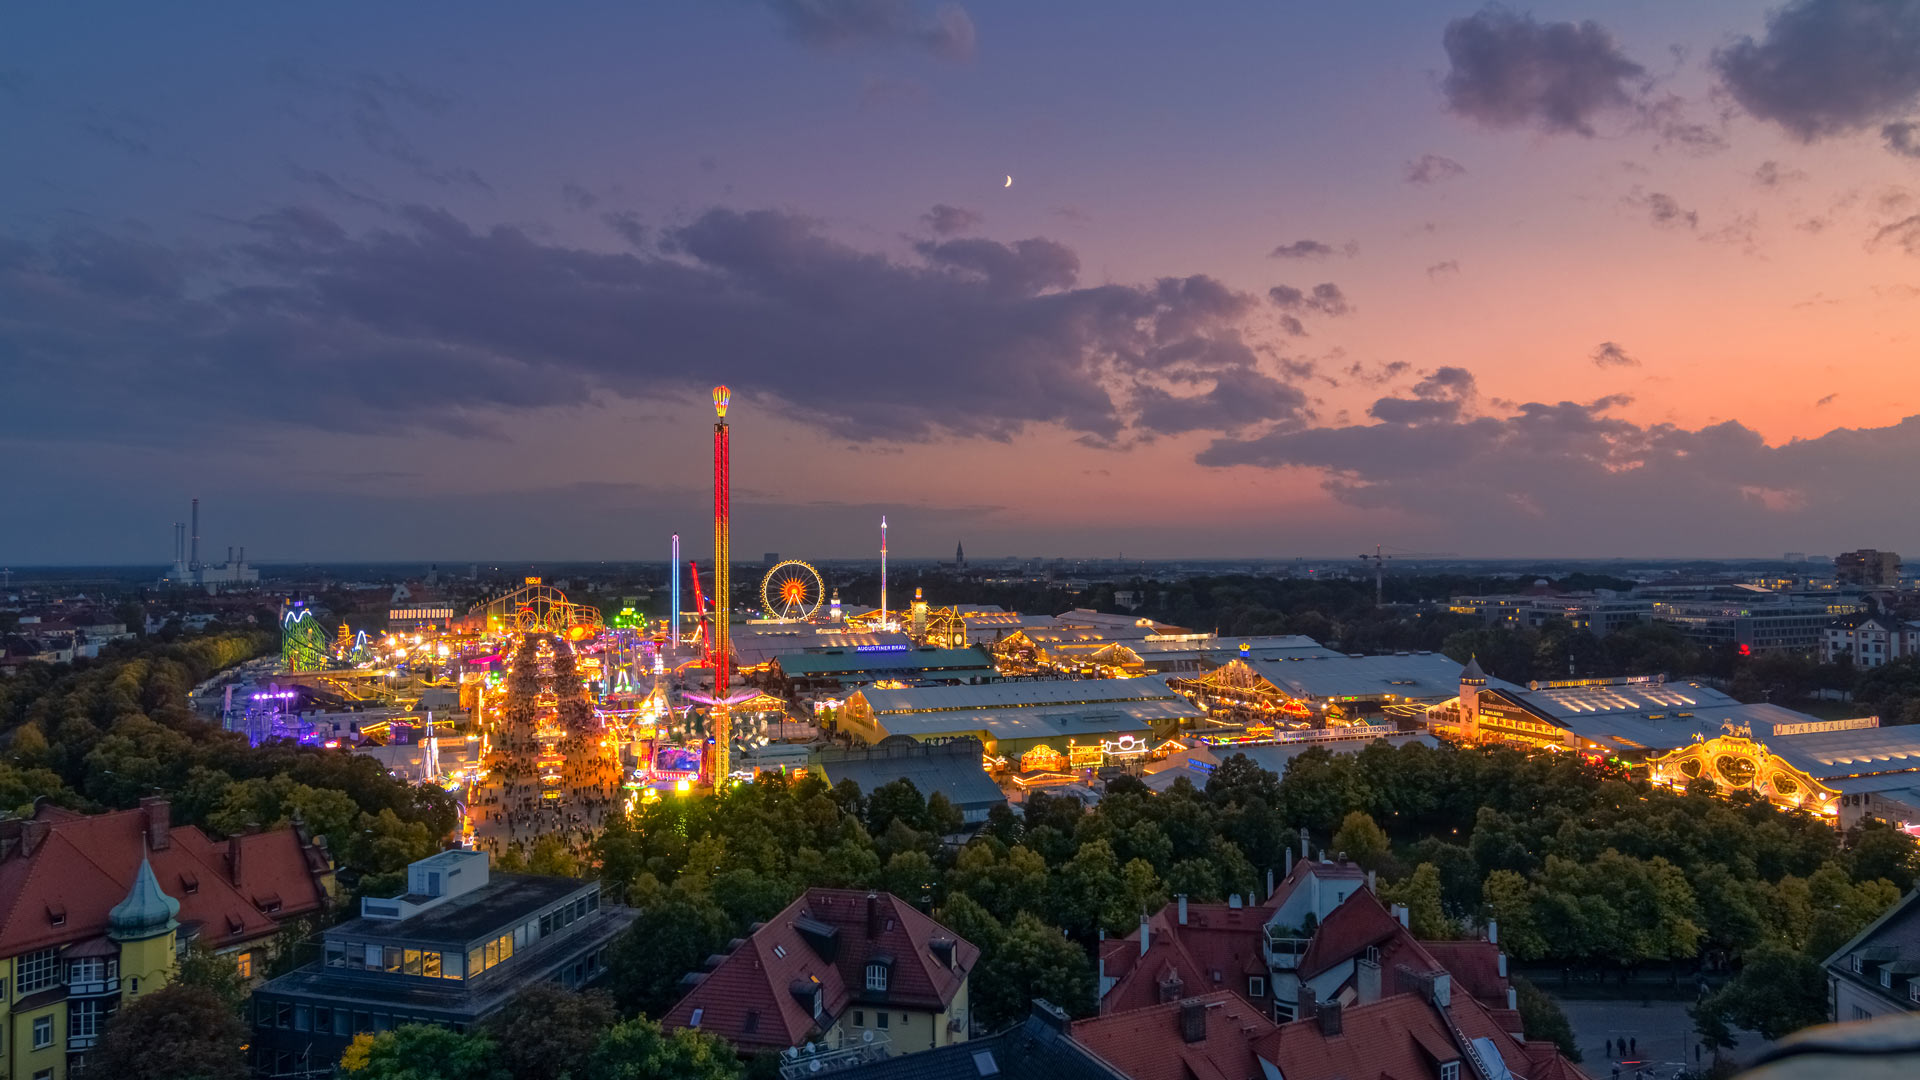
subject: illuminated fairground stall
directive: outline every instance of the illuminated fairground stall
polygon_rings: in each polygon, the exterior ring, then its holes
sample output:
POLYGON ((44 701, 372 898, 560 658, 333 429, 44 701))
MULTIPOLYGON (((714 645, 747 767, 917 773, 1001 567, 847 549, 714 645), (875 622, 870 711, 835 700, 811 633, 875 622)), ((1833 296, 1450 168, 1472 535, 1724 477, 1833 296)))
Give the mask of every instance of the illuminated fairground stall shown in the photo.
POLYGON ((1868 815, 1920 830, 1920 726, 1881 727, 1877 716, 1827 720, 1769 703, 1743 704, 1712 687, 1651 676, 1532 682, 1523 687, 1497 682, 1471 661, 1462 672, 1459 697, 1429 709, 1429 730, 1463 743, 1506 743, 1575 754, 1639 771, 1656 783, 1681 787, 1696 779, 1711 780, 1721 788, 1752 791, 1783 807, 1802 809, 1846 829, 1868 815))

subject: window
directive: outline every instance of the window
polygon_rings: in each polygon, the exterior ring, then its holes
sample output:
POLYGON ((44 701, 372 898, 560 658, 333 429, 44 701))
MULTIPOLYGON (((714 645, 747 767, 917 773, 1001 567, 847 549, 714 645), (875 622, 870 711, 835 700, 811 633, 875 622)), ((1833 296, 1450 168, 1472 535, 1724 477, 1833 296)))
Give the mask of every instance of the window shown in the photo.
POLYGON ((442 977, 442 954, 436 951, 427 951, 422 953, 422 965, 421 974, 427 977, 442 977))
POLYGON ((1460 1070, 1460 1063, 1456 1061, 1451 1061, 1440 1064, 1440 1080, 1459 1080, 1460 1070))
POLYGON ((483 972, 486 966, 484 945, 473 949, 467 954, 466 963, 466 970, 469 977, 476 976, 483 972))
POLYGON ((251 952, 241 952, 236 955, 236 973, 240 979, 251 979, 253 972, 251 952))
POLYGON ((853 1014, 854 1018, 853 1022, 855 1027, 865 1027, 864 1010, 855 1010, 853 1014))
POLYGON ((313 1009, 313 1032, 320 1034, 331 1034, 332 1007, 320 1006, 313 1009))
POLYGON ((783 945, 776 944, 773 949, 774 955, 778 958, 784 958, 787 954, 783 945))
POLYGON ((701 1024, 704 1014, 704 1008, 695 1008, 692 1012, 689 1022, 689 1027, 697 1029, 701 1024))
POLYGON ((275 1009, 275 1026, 283 1030, 292 1029, 292 1009, 291 1002, 276 1002, 275 1009))
POLYGON ((877 1028, 886 1029, 889 1027, 890 1013, 883 1011, 876 1013, 877 1028))
POLYGON ((32 1032, 32 1045, 35 1050, 43 1049, 51 1046, 53 1042, 54 1019, 51 1015, 34 1018, 32 1032))
POLYGON ((867 990, 885 992, 888 987, 888 966, 882 963, 869 963, 866 968, 866 974, 865 985, 867 990))
POLYGON ((334 968, 343 968, 347 965, 346 950, 344 944, 337 942, 327 942, 325 946, 325 962, 327 967, 334 968))
POLYGON ((388 946, 383 948, 383 967, 386 972, 393 973, 401 973, 403 961, 403 951, 400 947, 388 946))
POLYGON ((1260 998, 1266 995, 1266 978, 1259 976, 1251 976, 1248 981, 1248 995, 1253 998, 1260 998))
POLYGON ((403 967, 404 973, 411 975, 421 975, 423 970, 421 949, 405 949, 404 954, 404 960, 403 967))
POLYGON ((70 1002, 68 1014, 69 1038, 92 1038, 98 1036, 101 1022, 105 1014, 106 1001, 96 998, 76 999, 70 1002))
POLYGON ((302 1032, 311 1030, 312 1025, 312 1016, 313 1010, 311 1005, 295 1005, 293 1030, 302 1032))
POLYGON ((59 983, 58 948, 50 948, 21 956, 15 962, 16 971, 15 982, 16 995, 24 995, 59 983))
POLYGON ((68 984, 95 982, 101 981, 108 977, 107 970, 107 961, 103 958, 91 957, 74 961, 69 966, 68 984))
POLYGON ((36 1071, 32 1080, 53 1080, 54 1072, 53 1068, 47 1068, 36 1071))

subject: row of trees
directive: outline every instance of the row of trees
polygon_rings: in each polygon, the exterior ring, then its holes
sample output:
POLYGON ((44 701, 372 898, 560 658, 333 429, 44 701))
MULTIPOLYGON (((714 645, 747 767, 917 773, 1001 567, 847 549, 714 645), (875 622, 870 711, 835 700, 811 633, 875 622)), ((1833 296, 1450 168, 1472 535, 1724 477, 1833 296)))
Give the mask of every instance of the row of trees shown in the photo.
POLYGON ((172 641, 148 639, 113 644, 99 659, 56 665, 33 665, 0 686, 0 811, 26 815, 39 797, 81 811, 130 808, 148 794, 167 793, 175 823, 198 825, 220 836, 280 827, 298 819, 315 838, 323 838, 346 880, 374 890, 395 885, 407 862, 438 850, 457 822, 457 810, 445 790, 398 781, 370 756, 274 741, 257 747, 195 713, 188 704, 188 690, 219 671, 271 651, 278 643, 270 632, 224 630, 172 641))

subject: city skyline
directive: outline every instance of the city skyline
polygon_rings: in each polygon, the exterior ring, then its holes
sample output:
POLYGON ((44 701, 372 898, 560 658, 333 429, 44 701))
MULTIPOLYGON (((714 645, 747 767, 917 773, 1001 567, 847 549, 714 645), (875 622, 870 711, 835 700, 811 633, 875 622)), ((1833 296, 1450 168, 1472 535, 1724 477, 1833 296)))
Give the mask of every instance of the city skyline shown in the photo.
POLYGON ((204 500, 206 550, 245 544, 254 562, 374 559, 656 559, 707 520, 709 387, 732 386, 737 549, 826 559, 867 555, 884 513, 904 558, 1012 552, 1153 558, 1283 556, 1388 547, 1479 556, 1757 556, 1903 545, 1920 521, 1897 487, 1920 453, 1920 3, 1397 5, 1357 10, 1281 5, 1192 15, 1148 5, 743 0, 732 4, 579 7, 570 18, 478 5, 455 21, 352 4, 207 21, 126 4, 113 19, 26 11, 0 51, 0 108, 28 165, 0 176, 0 362, 12 400, 0 445, 16 465, 0 563, 161 563, 190 496, 204 500))

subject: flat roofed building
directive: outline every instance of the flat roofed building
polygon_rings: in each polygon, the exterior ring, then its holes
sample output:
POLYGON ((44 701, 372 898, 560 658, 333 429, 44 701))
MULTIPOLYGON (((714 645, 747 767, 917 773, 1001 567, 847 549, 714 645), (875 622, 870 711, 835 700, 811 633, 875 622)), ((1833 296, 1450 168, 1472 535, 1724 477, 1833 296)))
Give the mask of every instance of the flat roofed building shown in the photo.
POLYGON ((889 631, 866 631, 835 627, 820 627, 804 624, 769 624, 760 626, 732 628, 730 638, 735 658, 741 670, 756 668, 777 657, 837 650, 846 651, 889 648, 910 649, 914 644, 907 634, 889 631))
POLYGON ((818 691, 839 692, 851 687, 892 680, 920 686, 997 681, 998 673, 986 651, 976 647, 949 649, 903 645, 885 645, 788 654, 770 659, 766 679, 786 692, 798 693, 818 691))
POLYGON ((407 892, 392 898, 363 898, 361 916, 323 931, 322 959, 266 983, 254 993, 252 1057, 255 1071, 271 1075, 328 1070, 357 1034, 387 1030, 405 1023, 432 1023, 462 1030, 500 1009, 522 988, 548 980, 576 989, 605 973, 607 947, 636 918, 633 910, 602 902, 598 882, 548 876, 491 874, 485 853, 450 850, 409 865, 407 892))
POLYGON ((960 811, 966 824, 984 823, 993 808, 1007 804, 1006 794, 981 769, 985 748, 977 738, 957 737, 943 743, 921 743, 908 738, 890 738, 871 748, 831 748, 820 751, 814 761, 830 785, 851 779, 866 795, 883 785, 903 779, 910 781, 924 798, 940 792, 960 811))
POLYGON ((990 685, 860 690, 849 697, 841 715, 842 728, 870 745, 895 734, 923 741, 968 735, 980 739, 990 755, 1012 762, 1042 748, 1070 760, 1069 745, 1119 756, 1144 755, 1149 746, 1204 714, 1169 686, 1161 677, 1129 679, 1073 679, 1003 682, 990 685))

